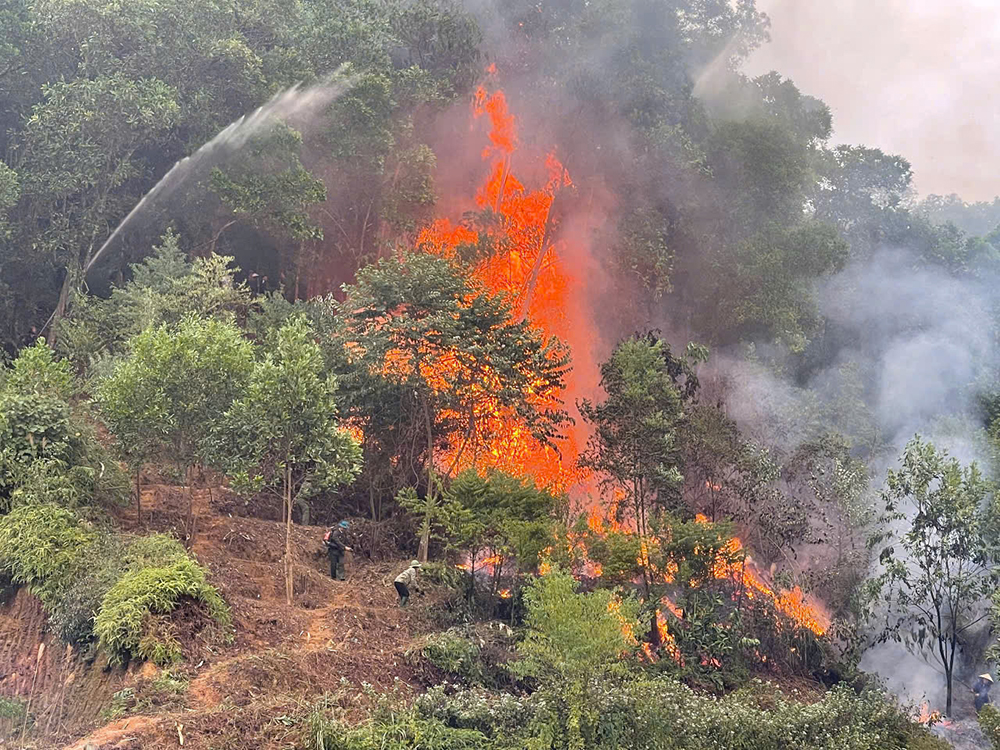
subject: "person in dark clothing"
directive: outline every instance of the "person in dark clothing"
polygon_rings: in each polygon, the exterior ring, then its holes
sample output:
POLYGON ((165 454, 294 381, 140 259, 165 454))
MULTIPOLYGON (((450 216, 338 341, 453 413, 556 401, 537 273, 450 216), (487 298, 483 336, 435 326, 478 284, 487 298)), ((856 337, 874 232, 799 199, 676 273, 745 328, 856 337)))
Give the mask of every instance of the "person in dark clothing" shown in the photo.
POLYGON ((987 704, 991 702, 989 695, 989 691, 993 684, 993 679, 988 672, 979 676, 979 677, 973 688, 975 695, 974 703, 977 713, 987 704))
POLYGON ((350 525, 346 520, 342 520, 337 526, 328 531, 324 539, 330 563, 330 574, 332 579, 345 581, 345 572, 343 562, 346 551, 350 550, 346 543, 346 533, 350 525))

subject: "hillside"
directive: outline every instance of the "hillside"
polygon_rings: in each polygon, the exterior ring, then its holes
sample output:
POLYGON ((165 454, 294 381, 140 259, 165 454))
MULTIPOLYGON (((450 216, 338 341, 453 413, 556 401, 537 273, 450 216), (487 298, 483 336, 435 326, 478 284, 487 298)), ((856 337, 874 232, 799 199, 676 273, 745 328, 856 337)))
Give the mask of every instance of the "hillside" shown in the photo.
MULTIPOLYGON (((228 646, 199 632, 197 617, 190 632, 182 632, 186 661, 169 672, 169 679, 150 663, 105 670, 100 659, 91 665, 48 633, 39 603, 24 589, 0 609, 0 695, 32 700, 33 726, 28 747, 81 750, 89 744, 100 750, 178 746, 178 725, 183 725, 184 747, 199 749, 246 748, 249 736, 257 748, 283 748, 293 725, 284 723, 290 716, 301 722, 303 707, 326 693, 337 693, 342 677, 359 687, 365 681, 380 691, 391 690, 396 682, 418 687, 418 673, 403 655, 431 626, 426 608, 398 609, 391 580, 406 563, 351 561, 347 582, 331 582, 321 549, 322 527, 296 528, 297 561, 296 604, 290 610, 285 604, 281 555, 284 549, 283 526, 278 522, 218 515, 205 490, 195 491, 197 531, 193 551, 232 608, 235 638, 228 646), (46 646, 35 677, 36 654, 41 643, 46 646), (113 711, 125 712, 124 717, 108 720, 113 711)), ((182 488, 160 485, 143 489, 148 531, 172 531, 184 525, 187 511, 182 488)), ((135 520, 122 514, 126 527, 135 520)), ((184 629, 185 613, 176 618, 184 629)))
POLYGON ((774 31, 760 0, 5 0, 0 9, 0 745, 37 750, 177 747, 220 750, 927 750, 1000 745, 995 671, 1000 653, 1000 233, 988 225, 998 205, 916 196, 919 166, 872 143, 840 143, 835 110, 778 71, 752 75, 752 57, 774 31), (352 548, 348 581, 331 581, 321 541, 334 553, 352 548))

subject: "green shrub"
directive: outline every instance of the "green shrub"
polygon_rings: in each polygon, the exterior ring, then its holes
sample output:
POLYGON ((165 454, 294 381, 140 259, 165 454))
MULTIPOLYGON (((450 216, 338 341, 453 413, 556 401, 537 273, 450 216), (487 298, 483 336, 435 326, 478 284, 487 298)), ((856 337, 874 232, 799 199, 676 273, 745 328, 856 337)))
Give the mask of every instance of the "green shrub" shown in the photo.
POLYGON ((222 625, 229 625, 230 612, 215 588, 208 583, 204 569, 186 555, 177 543, 167 537, 155 535, 135 540, 125 553, 126 571, 104 597, 94 624, 94 631, 102 648, 106 649, 114 661, 154 654, 166 657, 171 653, 171 644, 165 641, 158 647, 144 638, 156 637, 156 616, 171 613, 185 598, 201 603, 211 618, 222 625))
POLYGON ((138 644, 138 656, 160 666, 168 666, 182 660, 183 656, 182 646, 176 635, 176 630, 167 616, 148 616, 142 628, 143 635, 138 644))
POLYGON ((457 568, 453 565, 436 562, 428 562, 421 568, 421 579, 427 583, 445 586, 464 593, 467 587, 468 574, 463 570, 457 568))
POLYGON ((72 412, 68 403, 49 393, 20 393, 0 391, 0 513, 19 505, 49 503, 72 507, 95 503, 124 503, 128 496, 129 481, 119 465, 98 440, 93 430, 85 420, 72 412))
POLYGON ((106 594, 115 584, 125 568, 125 544, 118 534, 108 532, 100 535, 95 542, 85 548, 78 561, 77 572, 49 613, 49 625, 66 642, 77 646, 89 643, 94 637, 94 619, 106 594))
POLYGON ((445 632, 428 635, 419 650, 421 655, 430 663, 442 671, 471 683, 481 682, 483 675, 479 659, 480 655, 480 648, 454 628, 445 632))
POLYGON ((177 540, 167 534, 154 534, 146 536, 137 537, 129 543, 123 554, 123 563, 125 567, 134 570, 139 570, 146 567, 163 567, 188 558, 187 552, 177 540))
POLYGON ((486 737, 478 731, 449 727, 439 720, 422 716, 413 708, 396 711, 385 709, 379 711, 368 721, 358 726, 350 727, 320 711, 316 711, 310 716, 307 726, 308 735, 306 739, 309 750, 484 750, 490 746, 486 737))
POLYGON ((0 519, 0 568, 9 574, 13 583, 26 585, 39 598, 48 610, 55 605, 72 580, 72 576, 89 544, 94 540, 95 534, 83 526, 71 510, 51 504, 21 506, 0 519))
POLYGON ((978 716, 978 722, 983 733, 990 742, 993 750, 1000 750, 1000 710, 991 705, 987 704, 980 712, 978 716))
POLYGON ((102 711, 103 718, 109 722, 131 714, 150 712, 154 709, 166 709, 175 708, 182 702, 182 697, 189 687, 188 681, 174 675, 169 670, 163 670, 152 682, 141 678, 135 687, 127 687, 112 696, 111 704, 102 711))
POLYGON ((444 688, 431 689, 413 704, 420 714, 454 728, 473 729, 492 739, 494 750, 549 750, 582 747, 592 750, 616 750, 620 748, 651 748, 669 750, 840 750, 945 750, 947 746, 913 723, 883 694, 872 690, 859 695, 847 687, 836 688, 817 703, 807 704, 783 697, 776 688, 758 683, 722 699, 700 695, 672 678, 633 675, 623 680, 603 679, 591 689, 593 720, 580 724, 582 744, 573 745, 564 729, 563 709, 554 703, 551 693, 536 693, 527 698, 470 690, 448 695, 444 688))
POLYGON ((19 721, 23 720, 26 712, 26 704, 22 701, 18 699, 0 696, 0 719, 19 721))
POLYGON ((504 693, 492 694, 481 688, 459 691, 450 695, 445 687, 438 685, 417 697, 413 705, 422 715, 439 720, 452 727, 475 730, 491 738, 517 738, 522 736, 524 729, 533 720, 536 700, 504 693))
POLYGON ((25 724, 26 716, 29 724, 33 724, 33 717, 27 715, 27 707, 24 701, 14 698, 0 696, 0 746, 5 747, 4 738, 12 738, 19 735, 25 724))

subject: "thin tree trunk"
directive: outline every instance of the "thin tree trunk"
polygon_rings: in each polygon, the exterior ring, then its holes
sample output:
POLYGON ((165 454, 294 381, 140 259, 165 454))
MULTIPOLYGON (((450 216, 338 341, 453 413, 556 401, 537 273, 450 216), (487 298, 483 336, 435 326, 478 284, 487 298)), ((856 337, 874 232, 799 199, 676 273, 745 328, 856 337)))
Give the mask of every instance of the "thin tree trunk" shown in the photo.
POLYGON ((141 496, 141 465, 136 469, 135 478, 136 501, 137 517, 137 523, 140 527, 142 523, 141 496))
POLYGON ((528 282, 516 322, 522 322, 527 316, 531 303, 548 249, 548 244, 552 223, 552 208, 555 202, 555 196, 546 215, 546 220, 540 245, 528 282))
POLYGON ((193 475, 193 471, 191 466, 187 466, 185 472, 185 479, 187 487, 188 509, 187 519, 188 533, 187 545, 189 550, 193 546, 195 534, 195 517, 193 503, 193 486, 194 482, 193 475))
POLYGON ((946 708, 945 712, 946 716, 951 717, 952 713, 953 685, 951 670, 948 670, 946 674, 947 691, 946 694, 946 708))
POLYGON ((54 347, 57 339, 57 328, 58 324, 65 313, 68 302, 68 298, 70 291, 72 274, 67 266, 57 305, 50 320, 46 341, 50 347, 54 347))
POLYGON ((429 539, 432 513, 434 509, 435 497, 433 459, 433 438, 432 425, 428 406, 425 399, 424 408, 425 424, 428 450, 427 461, 427 473, 428 481, 425 518, 422 525, 420 542, 418 554, 418 560, 423 563, 427 563, 428 557, 429 539))
POLYGON ((292 546, 291 536, 292 522, 291 468, 286 466, 285 473, 285 493, 286 531, 285 566, 286 584, 286 604, 290 607, 293 603, 294 588, 293 577, 292 546))

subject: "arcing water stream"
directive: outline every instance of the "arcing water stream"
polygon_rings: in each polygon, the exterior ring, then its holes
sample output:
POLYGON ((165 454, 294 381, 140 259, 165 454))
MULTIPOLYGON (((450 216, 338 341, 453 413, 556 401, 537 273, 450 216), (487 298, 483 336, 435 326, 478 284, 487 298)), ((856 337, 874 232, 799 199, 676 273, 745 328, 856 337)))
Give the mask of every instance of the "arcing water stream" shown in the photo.
POLYGON ((242 147, 250 138, 278 120, 315 114, 351 88, 352 81, 341 68, 315 84, 303 88, 299 83, 277 94, 251 114, 243 116, 229 125, 191 155, 177 162, 136 205, 116 228, 84 268, 85 275, 89 273, 108 248, 134 217, 170 195, 188 177, 199 167, 203 167, 215 162, 221 157, 242 147))

